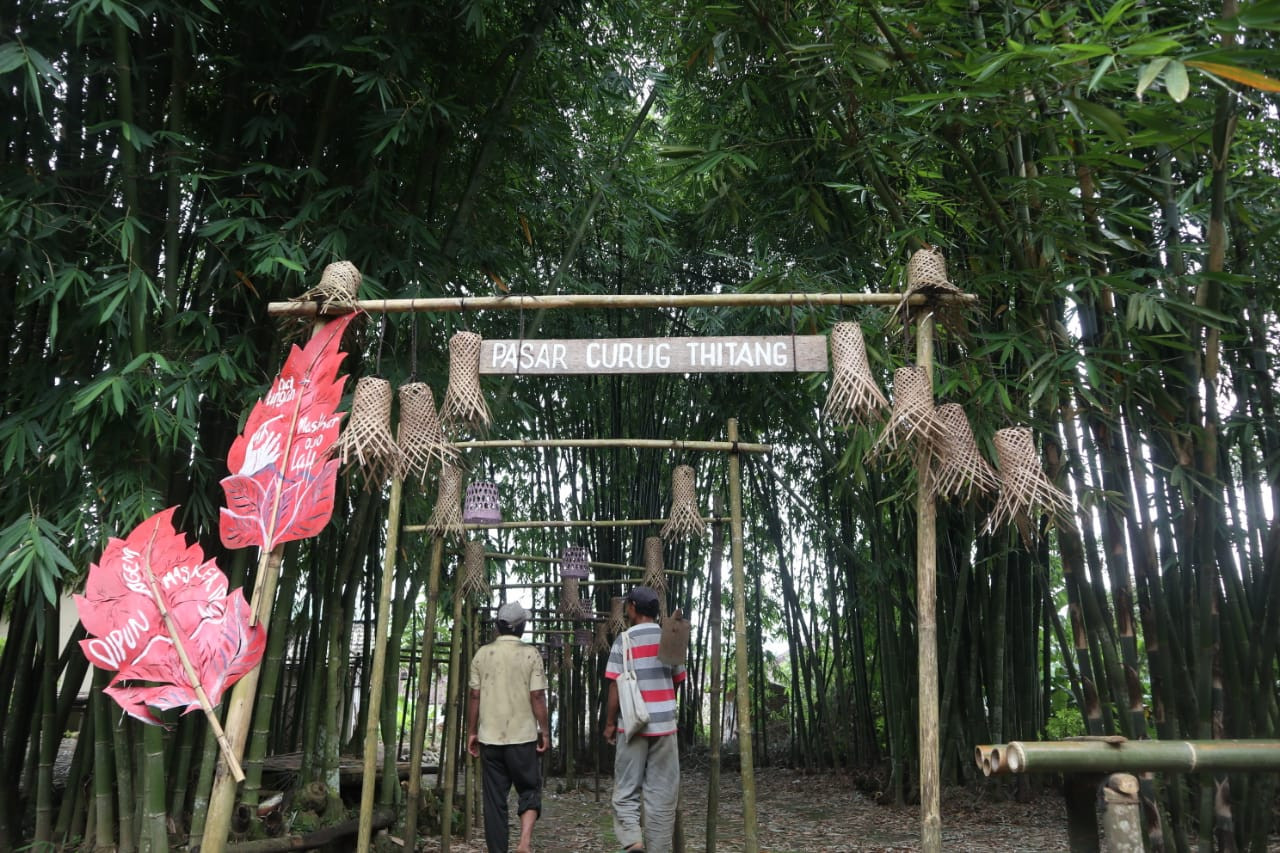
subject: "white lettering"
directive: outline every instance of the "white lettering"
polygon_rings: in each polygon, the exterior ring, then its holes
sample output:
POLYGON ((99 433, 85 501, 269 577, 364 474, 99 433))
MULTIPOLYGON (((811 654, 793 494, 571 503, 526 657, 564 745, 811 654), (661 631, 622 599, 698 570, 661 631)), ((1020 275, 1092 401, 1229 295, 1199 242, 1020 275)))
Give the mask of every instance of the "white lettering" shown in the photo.
POLYGON ((137 648, 140 639, 150 628, 150 623, 145 614, 139 610, 123 627, 110 631, 105 637, 89 639, 87 646, 97 660, 101 661, 111 669, 118 669, 121 662, 125 660, 126 652, 137 648))
POLYGON ((268 406, 275 406, 282 405, 291 401, 296 397, 296 391, 292 377, 288 377, 279 379, 278 385, 267 395, 264 401, 268 406))

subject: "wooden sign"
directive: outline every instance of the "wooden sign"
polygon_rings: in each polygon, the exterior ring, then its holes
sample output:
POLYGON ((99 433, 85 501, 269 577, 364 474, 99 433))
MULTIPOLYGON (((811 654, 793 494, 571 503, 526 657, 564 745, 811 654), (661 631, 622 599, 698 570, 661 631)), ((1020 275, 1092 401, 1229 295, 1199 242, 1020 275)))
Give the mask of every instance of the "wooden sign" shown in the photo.
POLYGON ((827 338, 821 335, 772 336, 628 338, 600 339, 483 340, 479 371, 483 374, 549 375, 582 374, 741 372, 824 372, 828 369, 827 338))

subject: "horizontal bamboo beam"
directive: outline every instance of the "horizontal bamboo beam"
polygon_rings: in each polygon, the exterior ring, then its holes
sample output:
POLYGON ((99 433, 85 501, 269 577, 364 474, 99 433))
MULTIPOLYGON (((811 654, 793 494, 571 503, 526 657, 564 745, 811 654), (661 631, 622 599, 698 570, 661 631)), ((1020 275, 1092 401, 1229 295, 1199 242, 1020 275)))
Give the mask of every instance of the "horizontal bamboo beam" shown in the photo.
MULTIPOLYGON (((383 299, 356 300, 345 305, 331 305, 324 314, 336 315, 358 310, 373 313, 438 313, 497 310, 664 308, 684 308, 730 306, 757 306, 872 305, 895 306, 904 301, 901 293, 858 292, 854 293, 751 293, 729 292, 708 294, 569 294, 383 299)), ((318 302, 307 300, 268 303, 268 314, 278 316, 315 317, 319 312, 318 302)), ((906 298, 909 305, 921 305, 936 301, 944 303, 974 304, 978 298, 972 294, 942 294, 933 296, 917 295, 906 298)))
POLYGON ((1120 738, 1083 739, 1049 742, 1014 741, 1004 744, 978 746, 975 750, 975 759, 985 775, 1050 772, 1072 773, 1241 771, 1272 772, 1280 770, 1280 740, 1191 740, 1187 741, 1127 740, 1120 738))
POLYGON ((495 439, 454 442, 452 446, 460 449, 479 448, 644 448, 680 450, 695 450, 771 454, 772 445, 738 442, 716 441, 616 438, 612 439, 495 439))
MULTIPOLYGON (((595 520, 587 519, 567 520, 520 521, 485 523, 469 523, 460 525, 465 530, 587 527, 593 528, 658 526, 665 525, 669 519, 641 519, 595 520)), ((402 532, 423 532, 429 528, 425 523, 416 525, 406 525, 401 528, 402 532)), ((728 521, 727 518, 711 517, 702 520, 708 523, 728 521)))
MULTIPOLYGON (((523 555, 486 551, 483 556, 487 559, 492 559, 508 561, 526 561, 553 564, 562 562, 561 558, 538 555, 523 555)), ((638 572, 647 571, 647 567, 599 561, 588 561, 587 565, 593 568, 602 568, 638 572)), ((583 583, 630 582, 629 578, 617 581, 593 580, 587 579, 583 583)), ((686 572, 674 570, 663 570, 666 575, 683 576, 686 572)), ((552 583, 548 586, 559 586, 559 583, 552 583)))

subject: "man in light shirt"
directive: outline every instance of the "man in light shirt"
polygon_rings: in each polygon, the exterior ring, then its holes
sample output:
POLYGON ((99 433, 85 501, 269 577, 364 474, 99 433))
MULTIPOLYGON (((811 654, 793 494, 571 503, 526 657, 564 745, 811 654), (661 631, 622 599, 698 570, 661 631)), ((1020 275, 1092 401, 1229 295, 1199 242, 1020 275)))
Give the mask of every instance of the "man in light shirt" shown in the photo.
POLYGON ((616 680, 623 670, 623 646, 621 633, 614 641, 605 672, 609 685, 604 736, 609 743, 616 745, 613 798, 615 835, 625 852, 670 853, 680 786, 676 710, 676 686, 686 679, 685 665, 669 666, 657 658, 662 631, 657 622, 659 611, 658 595, 651 587, 641 586, 632 589, 624 599, 633 662, 640 690, 651 717, 647 727, 630 739, 618 724, 619 702, 616 680), (640 817, 642 803, 644 812, 643 830, 640 817))
POLYGON ((482 757, 485 838, 489 853, 508 853, 508 794, 513 784, 517 790, 521 835, 515 853, 530 853, 533 828, 541 810, 541 763, 538 756, 549 748, 549 731, 546 692, 547 683, 541 656, 535 647, 520 640, 529 614, 519 602, 507 602, 499 608, 495 622, 498 638, 477 651, 470 669, 467 717, 468 732, 467 749, 473 757, 482 757))

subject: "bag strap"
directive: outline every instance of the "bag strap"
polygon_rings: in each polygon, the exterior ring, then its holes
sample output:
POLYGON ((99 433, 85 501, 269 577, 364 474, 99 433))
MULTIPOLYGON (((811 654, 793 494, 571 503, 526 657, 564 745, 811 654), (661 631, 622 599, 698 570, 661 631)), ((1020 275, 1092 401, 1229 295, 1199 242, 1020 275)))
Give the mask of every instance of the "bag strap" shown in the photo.
POLYGON ((629 635, 629 629, 624 629, 622 633, 623 657, 623 664, 622 668, 623 672, 630 672, 633 676, 635 673, 635 666, 632 653, 632 646, 631 639, 629 635))

